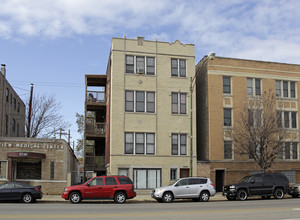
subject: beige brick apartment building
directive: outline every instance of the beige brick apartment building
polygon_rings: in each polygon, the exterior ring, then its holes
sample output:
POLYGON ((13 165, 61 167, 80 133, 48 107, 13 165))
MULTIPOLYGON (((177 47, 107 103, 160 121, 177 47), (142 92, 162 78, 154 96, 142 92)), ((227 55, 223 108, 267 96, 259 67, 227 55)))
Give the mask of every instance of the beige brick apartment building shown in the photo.
POLYGON ((287 131, 293 139, 285 142, 286 146, 284 151, 273 167, 273 171, 284 173, 290 180, 290 182, 300 181, 299 145, 299 102, 300 95, 299 91, 300 85, 300 65, 269 62, 218 57, 212 60, 205 57, 196 65, 197 83, 197 141, 198 175, 209 176, 216 184, 217 191, 221 191, 224 184, 228 184, 236 181, 245 175, 260 171, 259 168, 253 160, 249 159, 242 159, 234 152, 234 145, 228 133, 228 129, 235 126, 235 120, 237 111, 245 100, 260 96, 262 92, 271 89, 276 94, 277 102, 277 106, 283 106, 282 120, 286 127, 287 131))
MULTIPOLYGON (((86 83, 85 158, 85 170, 95 172, 99 174, 115 174, 128 175, 134 182, 136 189, 150 189, 167 184, 172 180, 189 175, 190 169, 190 110, 189 99, 190 77, 194 76, 195 70, 195 49, 193 44, 183 44, 178 41, 172 43, 146 40, 142 37, 135 39, 124 38, 112 38, 110 55, 106 75, 86 75, 86 83)), ((196 152, 192 157, 193 175, 197 175, 196 152)), ((196 124, 193 124, 194 137, 196 133, 196 124)), ((195 140, 192 149, 196 150, 195 140)))

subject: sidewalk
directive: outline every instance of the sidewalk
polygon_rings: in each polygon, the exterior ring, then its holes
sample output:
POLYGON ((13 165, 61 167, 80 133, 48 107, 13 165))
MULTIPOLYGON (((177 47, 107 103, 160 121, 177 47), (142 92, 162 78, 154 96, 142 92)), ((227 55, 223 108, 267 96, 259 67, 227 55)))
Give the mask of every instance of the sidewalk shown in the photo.
MULTIPOLYGON (((137 192, 137 196, 135 198, 125 201, 129 203, 133 203, 146 202, 144 203, 153 202, 157 202, 155 199, 151 198, 150 192, 149 194, 147 194, 137 192)), ((37 202, 58 203, 70 203, 70 201, 62 198, 61 195, 44 195, 42 199, 41 200, 37 200, 37 202)), ((215 196, 211 197, 210 196, 210 201, 219 201, 226 200, 226 197, 222 196, 222 194, 221 192, 217 192, 215 196)), ((86 200, 86 202, 91 202, 89 201, 96 202, 107 202, 104 200, 86 200)), ((109 201, 113 201, 111 200, 106 200, 109 201)))

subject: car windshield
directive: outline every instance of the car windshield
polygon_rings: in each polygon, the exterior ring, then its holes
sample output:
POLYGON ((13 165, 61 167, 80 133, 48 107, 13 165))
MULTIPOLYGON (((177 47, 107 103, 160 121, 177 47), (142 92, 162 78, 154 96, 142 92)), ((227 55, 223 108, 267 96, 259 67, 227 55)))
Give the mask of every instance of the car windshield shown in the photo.
POLYGON ((251 177, 252 176, 246 176, 242 178, 239 182, 239 183, 248 182, 251 177))
POLYGON ((175 183, 179 180, 173 180, 173 182, 172 180, 168 186, 171 186, 175 184, 173 183, 175 183))

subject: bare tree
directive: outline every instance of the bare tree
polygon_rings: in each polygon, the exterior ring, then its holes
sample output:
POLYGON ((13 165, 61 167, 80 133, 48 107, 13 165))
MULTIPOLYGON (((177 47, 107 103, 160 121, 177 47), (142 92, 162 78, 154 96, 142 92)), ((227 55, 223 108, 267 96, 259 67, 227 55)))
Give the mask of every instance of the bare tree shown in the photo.
POLYGON ((286 138, 286 130, 282 124, 281 111, 276 108, 276 95, 270 90, 263 93, 261 97, 248 98, 247 102, 242 105, 241 111, 236 115, 234 128, 231 131, 236 153, 240 155, 246 156, 255 161, 264 172, 271 167, 278 156, 283 150, 283 145, 282 141, 286 138))
POLYGON ((77 113, 76 114, 76 123, 78 128, 78 132, 81 136, 81 138, 79 139, 77 139, 76 152, 76 153, 78 157, 82 157, 84 144, 83 140, 84 124, 84 115, 77 113))
MULTIPOLYGON (((30 137, 35 138, 39 137, 40 138, 48 138, 53 136, 60 128, 65 129, 71 125, 63 120, 63 116, 58 113, 61 108, 61 103, 56 102, 55 96, 51 95, 50 97, 45 94, 42 95, 33 96, 32 103, 31 121, 30 126, 30 137)), ((26 116, 25 125, 26 137, 28 133, 27 125, 28 127, 29 107, 29 100, 26 104, 26 116)))

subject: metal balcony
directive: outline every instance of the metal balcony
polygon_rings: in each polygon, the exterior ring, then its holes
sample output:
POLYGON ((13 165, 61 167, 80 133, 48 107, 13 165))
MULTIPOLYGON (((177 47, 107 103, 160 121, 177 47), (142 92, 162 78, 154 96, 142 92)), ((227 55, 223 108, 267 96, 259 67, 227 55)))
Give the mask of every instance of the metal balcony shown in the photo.
POLYGON ((105 156, 86 156, 85 159, 85 168, 88 170, 105 170, 105 156))
POLYGON ((106 124, 104 123, 86 123, 86 130, 85 128, 86 135, 91 136, 105 136, 106 132, 106 124))

